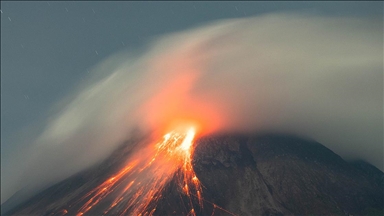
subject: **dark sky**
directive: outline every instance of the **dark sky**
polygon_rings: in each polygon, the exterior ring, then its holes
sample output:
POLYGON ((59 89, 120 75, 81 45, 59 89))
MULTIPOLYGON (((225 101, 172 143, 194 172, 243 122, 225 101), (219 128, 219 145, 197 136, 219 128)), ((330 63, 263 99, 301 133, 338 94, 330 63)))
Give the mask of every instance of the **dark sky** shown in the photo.
POLYGON ((185 29, 218 19, 254 16, 270 12, 298 11, 336 16, 340 15, 361 16, 383 16, 383 2, 377 2, 1 2, 1 139, 2 159, 6 158, 9 152, 17 148, 18 144, 13 141, 14 137, 18 137, 20 130, 41 120, 46 116, 52 104, 64 97, 67 93, 87 76, 88 70, 107 57, 119 51, 139 48, 152 38, 160 35, 185 29))

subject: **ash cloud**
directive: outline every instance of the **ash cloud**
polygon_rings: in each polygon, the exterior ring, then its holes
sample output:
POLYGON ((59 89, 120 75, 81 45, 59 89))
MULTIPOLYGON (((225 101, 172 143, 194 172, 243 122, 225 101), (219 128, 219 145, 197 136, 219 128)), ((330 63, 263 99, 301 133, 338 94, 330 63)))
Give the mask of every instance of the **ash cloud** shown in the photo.
POLYGON ((165 127, 171 121, 179 119, 194 119, 200 123, 204 133, 229 132, 273 132, 290 133, 313 138, 347 159, 361 158, 383 170, 383 21, 363 18, 313 16, 306 14, 287 14, 281 13, 260 16, 252 18, 224 20, 201 27, 164 36, 154 41, 141 53, 119 53, 95 67, 92 77, 54 107, 56 111, 46 120, 43 132, 31 140, 27 149, 16 154, 10 167, 4 167, 2 177, 2 203, 15 192, 22 188, 33 193, 34 189, 57 182, 100 161, 109 155, 116 147, 129 138, 132 130, 139 128, 143 131, 150 131, 165 127))

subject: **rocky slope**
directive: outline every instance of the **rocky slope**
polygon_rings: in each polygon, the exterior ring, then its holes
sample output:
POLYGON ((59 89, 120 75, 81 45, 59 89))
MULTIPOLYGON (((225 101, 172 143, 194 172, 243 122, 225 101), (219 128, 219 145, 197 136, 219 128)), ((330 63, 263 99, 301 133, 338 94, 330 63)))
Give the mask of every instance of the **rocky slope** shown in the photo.
MULTIPOLYGON (((278 135, 249 136, 241 135, 224 135, 220 136, 202 138, 197 141, 193 162, 194 169, 203 186, 204 205, 202 209, 198 207, 197 203, 193 203, 197 214, 202 215, 229 215, 233 214, 238 215, 383 215, 384 203, 384 173, 369 164, 360 161, 349 163, 319 143, 290 136, 278 135)), ((73 201, 107 178, 116 169, 121 160, 129 154, 131 150, 124 147, 116 151, 108 160, 90 169, 76 175, 45 190, 7 213, 7 215, 33 214, 38 215, 70 215, 75 213, 76 205, 73 201)), ((183 204, 187 198, 179 193, 180 189, 174 181, 166 187, 154 215, 186 215, 188 211, 183 204)), ((96 208, 89 214, 100 215, 101 211, 96 208)))
POLYGON ((316 142, 285 136, 270 136, 248 137, 244 136, 230 137, 226 136, 202 139, 196 150, 196 171, 203 184, 208 185, 213 194, 222 198, 216 202, 230 211, 242 215, 268 215, 272 214, 319 215, 326 215, 371 214, 383 212, 384 202, 383 172, 367 164, 360 163, 358 167, 345 161, 333 152, 316 142))

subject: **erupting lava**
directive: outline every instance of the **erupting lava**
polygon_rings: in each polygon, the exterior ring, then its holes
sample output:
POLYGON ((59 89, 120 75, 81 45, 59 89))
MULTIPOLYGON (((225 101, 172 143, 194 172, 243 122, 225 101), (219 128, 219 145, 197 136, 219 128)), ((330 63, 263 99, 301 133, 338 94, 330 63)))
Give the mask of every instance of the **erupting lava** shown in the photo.
POLYGON ((196 215, 192 202, 197 201, 202 208, 203 202, 201 184, 194 171, 192 165, 193 143, 196 132, 195 126, 181 126, 165 134, 159 142, 152 144, 138 152, 135 156, 129 159, 127 165, 114 175, 84 196, 80 201, 88 200, 80 208, 77 215, 82 215, 89 211, 107 197, 113 200, 111 204, 104 210, 104 214, 123 215, 153 215, 156 209, 156 205, 161 196, 165 185, 176 175, 183 192, 187 195, 189 199, 188 208, 190 208, 188 215, 196 215))

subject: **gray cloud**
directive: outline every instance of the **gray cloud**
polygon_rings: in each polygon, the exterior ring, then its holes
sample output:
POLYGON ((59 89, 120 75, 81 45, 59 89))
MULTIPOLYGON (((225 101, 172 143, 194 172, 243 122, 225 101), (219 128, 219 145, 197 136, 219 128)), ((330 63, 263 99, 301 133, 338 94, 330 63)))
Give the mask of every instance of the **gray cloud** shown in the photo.
POLYGON ((203 132, 253 132, 270 131, 292 133, 312 138, 322 143, 347 159, 362 158, 383 170, 383 57, 382 20, 342 17, 326 17, 301 14, 284 14, 280 13, 251 18, 225 20, 194 29, 165 36, 152 42, 143 54, 119 53, 96 66, 91 77, 55 107, 55 111, 45 123, 44 131, 34 138, 31 146, 14 157, 14 163, 5 168, 2 178, 2 197, 2 201, 21 187, 37 188, 61 180, 105 158, 120 144, 129 137, 129 132, 137 127, 148 131, 166 127, 169 122, 179 119, 193 119, 200 122, 203 132))

